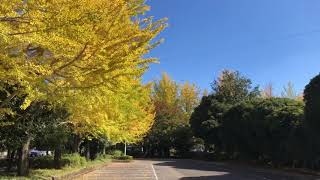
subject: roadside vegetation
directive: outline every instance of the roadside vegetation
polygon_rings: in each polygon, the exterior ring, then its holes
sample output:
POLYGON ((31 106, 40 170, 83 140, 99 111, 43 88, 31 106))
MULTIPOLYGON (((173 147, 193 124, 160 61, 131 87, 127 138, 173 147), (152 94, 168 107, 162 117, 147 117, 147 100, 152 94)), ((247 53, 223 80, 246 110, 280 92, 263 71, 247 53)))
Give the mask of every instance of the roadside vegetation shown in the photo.
POLYGON ((271 97, 269 91, 258 92, 258 88, 252 88, 251 82, 248 78, 241 76, 238 72, 228 71, 223 71, 221 75, 212 85, 213 91, 210 95, 203 97, 201 103, 195 110, 190 121, 192 129, 196 136, 200 137, 204 140, 207 151, 212 153, 213 158, 220 159, 245 160, 263 164, 267 164, 274 167, 284 167, 319 169, 319 163, 317 159, 319 146, 313 141, 317 135, 314 130, 317 126, 315 119, 320 118, 315 110, 319 97, 319 76, 316 77, 307 85, 302 97, 294 96, 292 85, 285 87, 281 97, 271 97))
POLYGON ((157 37, 167 26, 166 19, 155 20, 145 14, 149 9, 144 0, 53 0, 49 1, 19 0, 1 0, 0 8, 0 152, 6 152, 6 157, 0 160, 0 178, 22 176, 28 177, 61 175, 114 160, 131 161, 133 157, 126 154, 128 145, 128 154, 140 157, 157 157, 198 158, 209 160, 227 160, 251 162, 277 167, 286 167, 316 169, 320 169, 320 144, 317 140, 320 136, 320 75, 313 78, 302 93, 297 93, 290 81, 279 97, 274 94, 272 84, 268 84, 265 88, 254 86, 249 78, 236 71, 224 70, 217 79, 213 80, 210 91, 201 90, 191 82, 177 82, 170 78, 168 74, 163 73, 161 79, 148 83, 142 83, 142 77, 152 63, 156 63, 157 59, 147 57, 148 53, 163 41, 157 37), (42 154, 32 154, 32 150, 41 150, 42 154))
POLYGON ((320 75, 315 77, 306 87, 304 92, 300 94, 295 91, 293 83, 289 82, 283 89, 281 96, 274 96, 272 83, 261 89, 257 86, 253 86, 251 80, 236 71, 224 70, 216 80, 211 84, 212 88, 210 93, 204 92, 201 98, 196 86, 191 84, 186 97, 182 90, 189 85, 179 85, 164 74, 161 80, 155 82, 153 97, 155 104, 156 113, 155 122, 151 130, 141 145, 145 148, 145 157, 172 157, 197 158, 211 160, 228 160, 245 162, 276 167, 319 169, 320 165, 318 159, 320 147, 316 140, 317 135, 319 112, 316 107, 320 107, 320 75), (188 104, 190 108, 185 108, 184 104, 188 104))
MULTIPOLYGON (((21 178, 23 179, 27 178, 28 179, 42 179, 54 177, 59 177, 72 173, 77 172, 85 168, 96 167, 100 165, 104 165, 110 162, 111 162, 111 155, 105 156, 107 155, 97 157, 96 159, 92 161, 88 161, 83 157, 78 154, 65 154, 61 159, 62 165, 61 163, 61 168, 57 169, 56 169, 54 165, 54 161, 53 157, 47 156, 43 157, 39 157, 30 159, 32 165, 32 169, 27 177, 21 178)), ((3 174, 7 176, 0 176, 0 179, 16 179, 18 178, 14 172, 8 172, 3 174)))
POLYGON ((104 156, 98 157, 94 160, 92 161, 88 161, 83 157, 82 157, 78 154, 72 154, 68 155, 64 155, 61 160, 63 164, 62 164, 60 169, 55 169, 54 166, 51 166, 51 169, 49 164, 53 164, 53 158, 46 159, 40 158, 35 159, 36 162, 33 163, 35 167, 33 167, 33 169, 30 174, 30 178, 41 178, 39 177, 49 178, 54 176, 57 177, 66 175, 71 173, 76 172, 85 168, 95 167, 99 165, 104 165, 110 162, 111 162, 111 156, 104 156))

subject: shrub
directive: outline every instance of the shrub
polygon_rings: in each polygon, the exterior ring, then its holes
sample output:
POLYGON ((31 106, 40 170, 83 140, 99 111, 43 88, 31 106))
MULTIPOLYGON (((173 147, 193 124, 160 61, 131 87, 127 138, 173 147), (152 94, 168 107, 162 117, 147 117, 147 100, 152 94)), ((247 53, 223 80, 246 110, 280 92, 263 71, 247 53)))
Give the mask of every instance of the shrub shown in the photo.
POLYGON ((118 160, 130 161, 133 160, 133 157, 128 155, 124 155, 120 156, 113 156, 113 159, 118 160))
POLYGON ((8 159, 0 159, 0 167, 6 167, 8 162, 8 159))
POLYGON ((112 159, 112 155, 106 154, 98 154, 96 160, 101 160, 112 159))
MULTIPOLYGON (((72 167, 76 167, 83 166, 87 163, 86 159, 78 154, 74 153, 76 154, 67 154, 62 156, 61 161, 61 166, 63 167, 67 166, 72 167)), ((52 156, 42 156, 44 157, 39 157, 31 158, 30 161, 30 166, 35 169, 50 169, 55 168, 54 161, 52 156)))
POLYGON ((42 157, 38 157, 30 158, 30 165, 32 168, 39 169, 45 169, 43 168, 49 169, 54 168, 54 164, 53 157, 51 156, 44 156, 42 157))
POLYGON ((114 150, 108 153, 111 154, 109 155, 116 157, 118 157, 123 156, 123 152, 119 150, 114 150))
POLYGON ((85 158, 76 153, 72 154, 67 154, 62 156, 62 162, 63 166, 76 167, 80 166, 84 166, 87 162, 85 158))
MULTIPOLYGON (((320 104, 320 74, 319 74, 311 80, 309 84, 305 87, 304 94, 304 100, 306 105, 305 108, 305 118, 307 127, 311 130, 315 132, 318 132, 318 130, 320 126, 319 120, 320 114, 319 108, 320 104)), ((315 133, 317 134, 315 135, 319 135, 319 133, 315 133)))
POLYGON ((110 151, 109 154, 110 154, 109 157, 111 154, 112 159, 116 160, 120 160, 129 161, 133 159, 133 158, 132 156, 124 155, 124 154, 122 151, 118 150, 113 150, 115 151, 110 151))

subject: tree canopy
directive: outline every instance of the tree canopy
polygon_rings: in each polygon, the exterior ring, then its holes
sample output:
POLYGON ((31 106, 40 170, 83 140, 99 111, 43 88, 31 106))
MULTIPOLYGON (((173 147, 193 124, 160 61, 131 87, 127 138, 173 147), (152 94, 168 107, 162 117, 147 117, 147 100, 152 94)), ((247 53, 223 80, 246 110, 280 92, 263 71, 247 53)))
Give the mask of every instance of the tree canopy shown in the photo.
MULTIPOLYGON (((143 85, 140 78, 148 68, 150 63, 156 62, 156 58, 146 58, 145 55, 162 41, 154 38, 166 27, 165 19, 156 20, 143 14, 150 9, 143 0, 102 0, 98 1, 84 0, 54 0, 50 1, 42 0, 38 1, 32 0, 3 0, 0 5, 0 67, 0 82, 11 89, 1 86, 2 95, 0 103, 0 116, 16 113, 11 105, 17 98, 21 100, 19 107, 20 111, 27 110, 39 102, 45 102, 54 106, 63 106, 70 115, 64 123, 71 127, 74 133, 83 138, 105 137, 114 142, 136 142, 142 139, 154 122, 154 110, 150 96, 151 90, 149 85, 143 85)), ((22 142, 24 153, 28 152, 29 142, 22 142)), ((24 119, 30 123, 36 122, 26 115, 24 119)))
MULTIPOLYGON (((33 101, 44 100, 67 105, 72 116, 71 120, 78 132, 91 130, 91 134, 100 133, 106 133, 109 137, 113 137, 120 133, 117 128, 106 128, 113 125, 112 121, 121 121, 119 117, 107 122, 110 117, 118 117, 114 113, 127 112, 128 119, 127 123, 133 123, 138 117, 144 119, 148 122, 145 126, 146 130, 150 126, 153 112, 149 105, 148 97, 149 89, 140 84, 140 78, 147 68, 149 63, 157 61, 153 58, 142 57, 160 42, 152 40, 166 27, 165 20, 153 21, 151 17, 142 16, 149 8, 141 0, 105 0, 101 1, 79 0, 74 1, 66 0, 42 1, 18 1, 3 1, 0 6, 0 42, 1 46, 0 55, 0 80, 12 86, 18 85, 23 88, 16 88, 14 92, 7 93, 7 98, 1 101, 1 110, 5 112, 7 104, 15 96, 26 96, 21 108, 27 108, 33 101), (132 100, 124 103, 121 99, 133 91, 146 102, 139 102, 138 98, 131 96, 132 100), (116 104, 115 109, 110 109, 109 104, 116 104), (86 108, 87 115, 78 110, 86 108), (131 115, 127 109, 137 110, 131 115), (99 114, 99 119, 93 116, 99 114), (115 135, 110 132, 118 131, 115 135), (79 117, 83 115, 93 117, 79 117), (95 128, 89 128, 94 124, 95 128), (80 127, 85 128, 80 131, 80 127)), ((137 135, 136 129, 133 134, 137 135)))
POLYGON ((163 73, 161 79, 154 82, 153 87, 152 98, 155 108, 156 115, 155 116, 155 121, 150 131, 144 141, 144 144, 148 152, 147 152, 149 156, 159 156, 166 157, 170 156, 169 150, 174 149, 180 154, 189 150, 192 145, 193 135, 189 126, 189 121, 188 121, 193 110, 198 104, 199 94, 198 88, 193 84, 186 82, 182 84, 178 84, 165 73, 163 73))
POLYGON ((216 80, 211 84, 213 92, 209 95, 203 97, 201 102, 199 106, 195 108, 190 120, 191 127, 197 136, 203 138, 207 144, 214 144, 218 147, 220 143, 220 140, 218 136, 218 132, 220 128, 220 124, 222 123, 224 113, 226 112, 235 104, 258 96, 259 92, 257 87, 253 88, 251 86, 251 80, 243 76, 237 71, 224 70, 216 80))

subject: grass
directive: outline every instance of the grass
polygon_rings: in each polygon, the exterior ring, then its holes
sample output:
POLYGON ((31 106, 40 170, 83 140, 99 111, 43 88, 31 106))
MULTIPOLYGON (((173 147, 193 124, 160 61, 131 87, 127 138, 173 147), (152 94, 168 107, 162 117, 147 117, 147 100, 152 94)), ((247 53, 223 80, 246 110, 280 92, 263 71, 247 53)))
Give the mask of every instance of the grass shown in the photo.
MULTIPOLYGON (((0 179, 3 180, 28 180, 31 178, 21 177, 7 176, 0 176, 0 179)), ((35 179, 37 178, 32 178, 35 179)))
POLYGON ((70 167, 68 166, 61 169, 38 169, 32 170, 30 174, 30 178, 43 177, 48 178, 46 177, 59 176, 63 176, 70 173, 76 172, 82 169, 87 168, 93 167, 107 163, 111 162, 111 159, 97 159, 99 160, 91 161, 87 162, 86 164, 82 166, 70 167))
POLYGON ((83 169, 97 166, 111 162, 111 158, 107 156, 102 158, 98 158, 98 159, 93 161, 89 161, 84 164, 79 165, 75 166, 66 166, 61 169, 31 169, 30 171, 30 175, 27 177, 18 177, 13 173, 0 174, 0 180, 28 180, 43 179, 47 179, 53 176, 57 176, 58 177, 66 175, 72 173, 76 172, 83 169))

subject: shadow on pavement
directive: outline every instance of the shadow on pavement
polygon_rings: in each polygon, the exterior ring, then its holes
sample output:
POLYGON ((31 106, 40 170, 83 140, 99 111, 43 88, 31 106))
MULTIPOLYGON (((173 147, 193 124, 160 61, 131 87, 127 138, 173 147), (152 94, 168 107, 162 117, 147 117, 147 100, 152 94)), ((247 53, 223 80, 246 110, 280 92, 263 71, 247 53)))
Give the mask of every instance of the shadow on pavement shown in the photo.
POLYGON ((219 163, 208 162, 193 160, 184 160, 180 159, 174 160, 170 160, 155 160, 158 162, 153 165, 156 166, 162 166, 171 167, 179 171, 186 172, 182 174, 186 175, 186 177, 179 178, 182 180, 200 180, 204 179, 223 180, 320 180, 316 177, 307 176, 292 174, 285 173, 269 170, 259 169, 247 167, 236 166, 217 164, 219 163))
POLYGON ((254 180, 252 179, 245 179, 241 178, 228 175, 223 175, 221 176, 208 176, 192 177, 188 177, 180 178, 180 180, 254 180))
POLYGON ((230 175, 223 175, 221 176, 209 176, 191 177, 184 177, 179 179, 182 180, 318 180, 320 179, 312 178, 314 179, 309 178, 297 177, 272 177, 274 178, 266 177, 242 177, 230 175))
POLYGON ((169 166, 178 169, 201 170, 200 171, 219 171, 224 173, 232 170, 233 168, 220 164, 211 162, 200 161, 196 160, 180 159, 171 159, 169 160, 157 160, 158 162, 161 161, 161 163, 157 163, 153 165, 158 166, 169 166))

